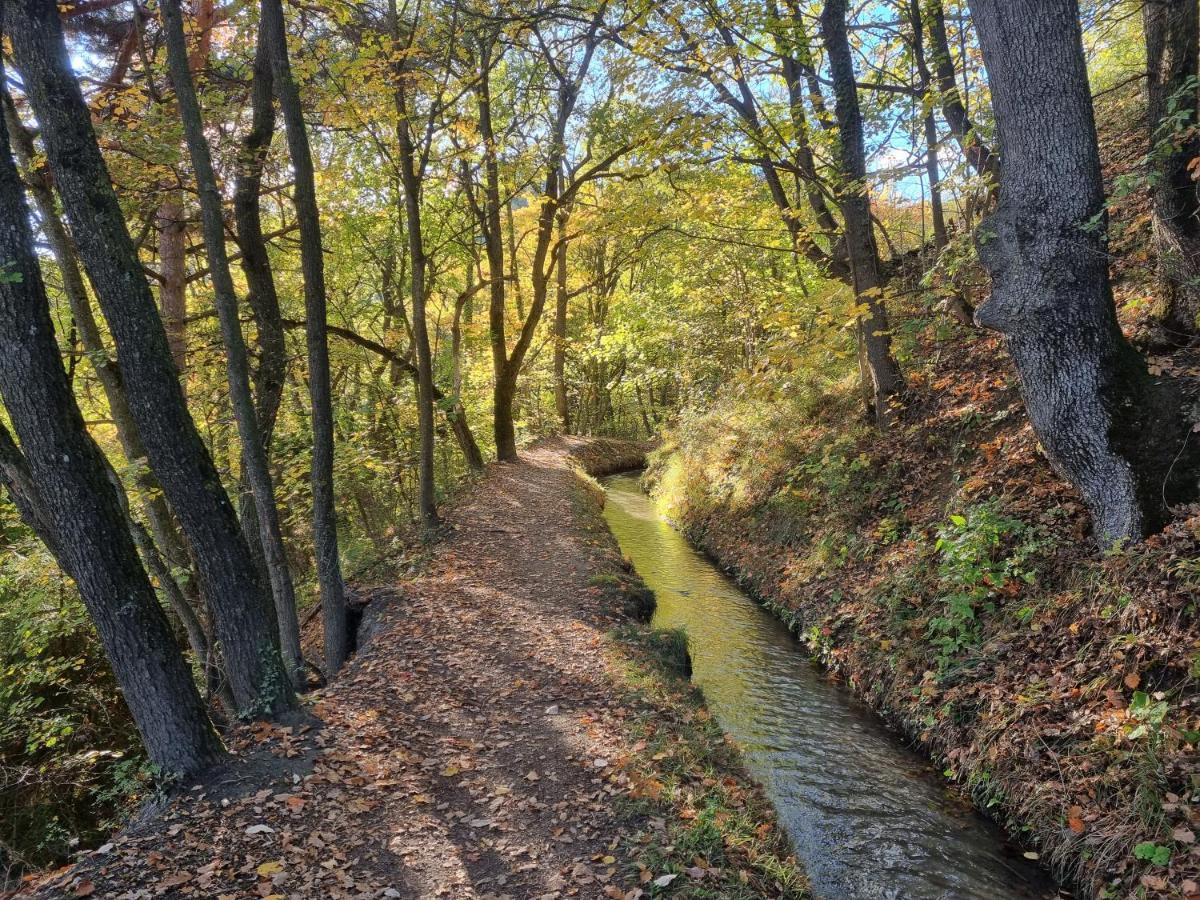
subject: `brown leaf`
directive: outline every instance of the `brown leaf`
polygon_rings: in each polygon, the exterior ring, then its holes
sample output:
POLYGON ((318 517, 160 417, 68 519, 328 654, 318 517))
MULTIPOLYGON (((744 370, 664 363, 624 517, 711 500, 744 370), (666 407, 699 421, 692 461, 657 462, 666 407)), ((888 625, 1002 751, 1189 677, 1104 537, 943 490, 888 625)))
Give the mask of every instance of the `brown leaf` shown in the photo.
POLYGON ((1083 834, 1086 830, 1086 825, 1083 820, 1083 810, 1080 806, 1076 805, 1071 807, 1068 813, 1068 826, 1070 830, 1077 834, 1083 834))

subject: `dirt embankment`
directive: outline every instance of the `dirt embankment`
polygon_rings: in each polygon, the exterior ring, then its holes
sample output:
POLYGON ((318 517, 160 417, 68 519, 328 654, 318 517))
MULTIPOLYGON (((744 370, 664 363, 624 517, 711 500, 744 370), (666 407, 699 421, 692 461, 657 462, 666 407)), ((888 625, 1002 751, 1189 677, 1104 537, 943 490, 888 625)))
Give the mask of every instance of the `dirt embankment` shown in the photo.
POLYGON ((28 889, 46 897, 526 898, 691 896, 802 897, 805 890, 769 809, 691 689, 655 663, 652 638, 620 613, 625 589, 633 584, 577 467, 600 473, 641 461, 642 449, 616 443, 560 438, 525 450, 519 463, 494 466, 446 513, 447 535, 419 576, 367 588, 378 611, 372 638, 333 684, 309 698, 310 722, 288 727, 257 722, 226 735, 234 759, 74 866, 28 889))

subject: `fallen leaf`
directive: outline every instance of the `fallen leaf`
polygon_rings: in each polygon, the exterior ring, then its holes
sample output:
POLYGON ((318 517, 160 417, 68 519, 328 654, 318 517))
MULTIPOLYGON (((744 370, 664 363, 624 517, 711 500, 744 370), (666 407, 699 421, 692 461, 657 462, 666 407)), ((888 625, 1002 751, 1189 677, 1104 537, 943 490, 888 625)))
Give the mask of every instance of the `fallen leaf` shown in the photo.
POLYGON ((1077 834, 1083 834, 1086 830, 1086 825, 1083 820, 1083 809, 1077 805, 1071 807, 1068 813, 1068 828, 1077 834))
POLYGON ((657 887, 667 887, 678 877, 678 873, 673 873, 664 875, 654 879, 653 884, 657 887))
POLYGON ((264 878, 268 878, 280 872, 284 869, 283 861, 277 860, 261 863, 256 870, 259 876, 264 878))

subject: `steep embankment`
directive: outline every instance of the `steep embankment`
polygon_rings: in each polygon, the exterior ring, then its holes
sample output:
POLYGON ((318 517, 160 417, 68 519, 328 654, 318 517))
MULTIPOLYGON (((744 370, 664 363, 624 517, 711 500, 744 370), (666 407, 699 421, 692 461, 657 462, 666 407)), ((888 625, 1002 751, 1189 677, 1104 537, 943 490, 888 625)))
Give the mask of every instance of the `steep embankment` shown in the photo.
POLYGON ((235 760, 43 886, 42 896, 147 897, 625 897, 655 896, 800 897, 805 892, 767 805, 689 687, 655 662, 655 637, 620 613, 636 583, 623 571, 595 495, 575 466, 600 473, 640 462, 641 449, 612 442, 558 440, 529 449, 518 464, 495 465, 447 515, 449 533, 417 576, 371 589, 370 638, 340 679, 313 698, 310 723, 289 727, 253 724, 229 736, 235 760))
POLYGON ((1101 558, 1090 541, 1083 507, 1042 459, 996 339, 962 334, 927 342, 914 357, 930 362, 910 375, 914 387, 901 422, 887 438, 858 423, 852 390, 804 390, 787 373, 731 394, 708 415, 684 421, 657 456, 650 477, 673 520, 802 635, 820 657, 888 718, 925 745, 981 804, 1024 834, 1058 872, 1085 885, 1082 894, 1192 896, 1200 892, 1200 793, 1200 563, 1200 518, 1181 518, 1146 544, 1101 558))

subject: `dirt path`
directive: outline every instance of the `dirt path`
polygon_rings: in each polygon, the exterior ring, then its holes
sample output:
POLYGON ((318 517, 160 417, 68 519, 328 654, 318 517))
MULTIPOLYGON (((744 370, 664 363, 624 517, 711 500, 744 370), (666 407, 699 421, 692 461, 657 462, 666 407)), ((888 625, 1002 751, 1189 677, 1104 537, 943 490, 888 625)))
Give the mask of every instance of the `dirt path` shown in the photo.
POLYGON ((446 517, 451 531, 424 574, 397 587, 377 589, 369 626, 373 636, 342 677, 320 694, 313 711, 323 724, 290 728, 261 726, 238 733, 235 764, 174 802, 141 829, 131 829, 59 879, 46 896, 147 897, 404 897, 423 898, 642 897, 716 879, 707 859, 683 860, 689 874, 666 876, 641 864, 649 845, 669 841, 666 819, 636 812, 637 784, 663 785, 630 763, 647 744, 634 740, 628 695, 615 688, 604 636, 620 619, 611 591, 595 586, 594 575, 619 566, 610 537, 578 509, 588 498, 572 469, 573 453, 597 456, 596 445, 559 440, 524 453, 521 463, 495 466, 446 517))

